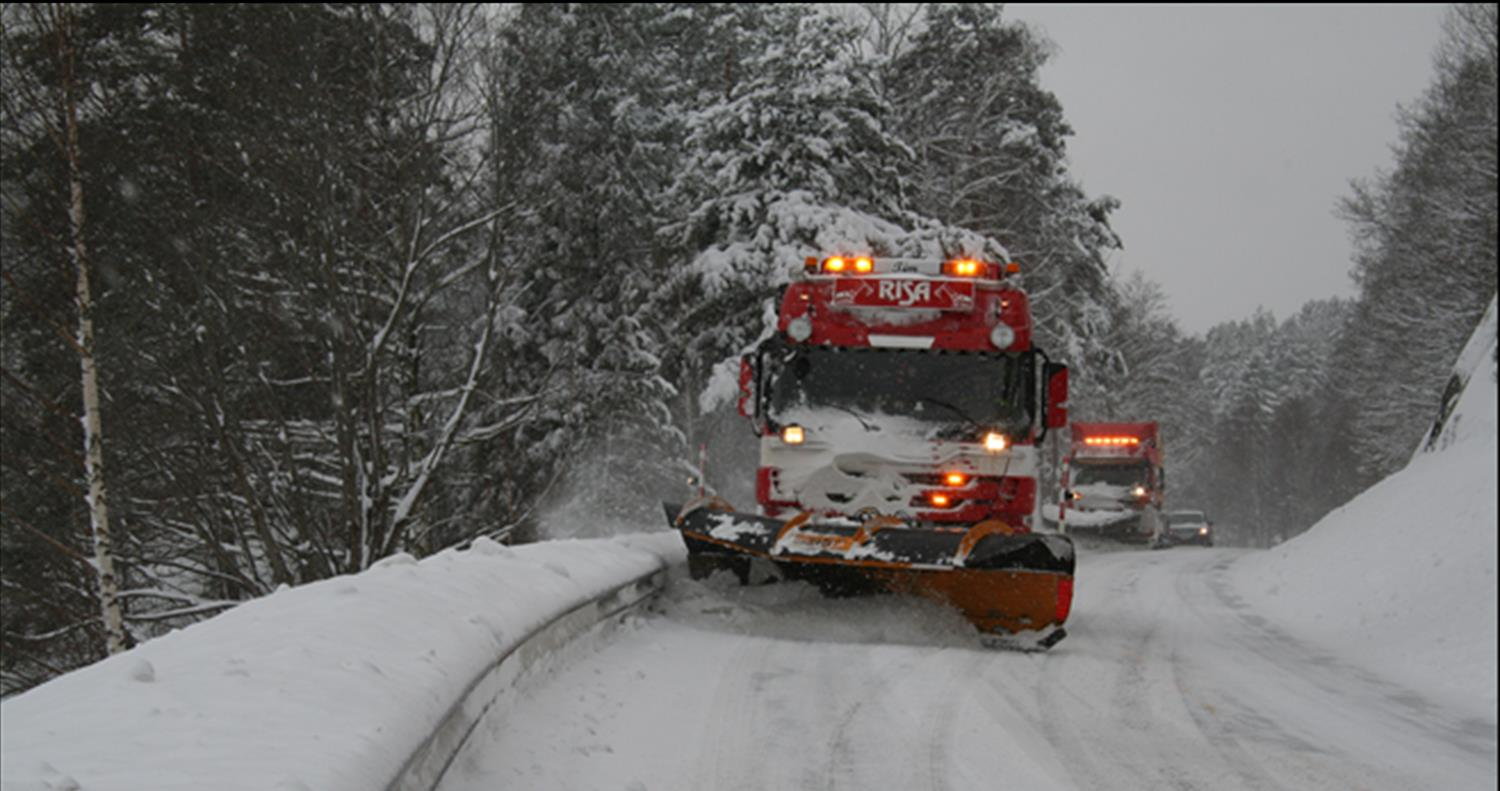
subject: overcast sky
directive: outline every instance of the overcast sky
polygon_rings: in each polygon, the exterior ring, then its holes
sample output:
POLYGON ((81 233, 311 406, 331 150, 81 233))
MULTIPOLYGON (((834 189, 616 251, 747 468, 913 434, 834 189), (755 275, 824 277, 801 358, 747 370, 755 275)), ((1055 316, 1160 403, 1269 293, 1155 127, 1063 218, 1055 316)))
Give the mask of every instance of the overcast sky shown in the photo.
POLYGON ((1417 99, 1432 76, 1431 55, 1439 39, 1443 6, 1097 6, 1008 4, 1005 16, 1040 27, 1059 49, 1042 72, 1042 84, 1057 95, 1076 134, 1068 141, 1072 171, 1090 195, 1112 194, 1124 203, 1112 220, 1126 247, 1111 258, 1112 271, 1122 277, 1139 269, 1166 289, 1172 311, 1186 332, 1201 333, 1220 321, 1246 318, 1261 304, 1284 320, 1309 299, 1353 294, 1347 226, 1332 213, 1352 178, 1367 178, 1392 164, 1396 105, 1417 99))

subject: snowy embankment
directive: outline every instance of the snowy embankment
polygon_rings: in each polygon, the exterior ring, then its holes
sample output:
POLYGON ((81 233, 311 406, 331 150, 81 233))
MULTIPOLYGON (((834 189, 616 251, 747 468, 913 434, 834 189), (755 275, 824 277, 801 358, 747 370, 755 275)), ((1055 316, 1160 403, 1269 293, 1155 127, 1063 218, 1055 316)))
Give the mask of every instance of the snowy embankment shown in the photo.
MULTIPOLYGON (((467 551, 447 551, 419 562, 400 554, 365 572, 283 590, 57 679, 0 704, 0 786, 9 791, 39 789, 206 789, 368 791, 386 788, 436 751, 429 737, 448 742, 467 732, 459 720, 476 718, 474 691, 492 696, 499 660, 517 650, 534 658, 540 649, 530 637, 545 627, 552 632, 560 617, 678 562, 684 554, 678 534, 665 532, 610 539, 546 542, 509 549, 483 538, 467 551)), ((572 615, 575 631, 591 624, 572 615)))
POLYGON ((1460 357, 1456 370, 1469 381, 1431 450, 1419 450, 1409 465, 1325 517, 1306 533, 1270 551, 1249 556, 1234 566, 1237 592, 1256 611, 1299 638, 1322 645, 1439 702, 1472 711, 1476 718, 1493 722, 1497 703, 1497 460, 1496 313, 1493 301, 1486 318, 1460 357))

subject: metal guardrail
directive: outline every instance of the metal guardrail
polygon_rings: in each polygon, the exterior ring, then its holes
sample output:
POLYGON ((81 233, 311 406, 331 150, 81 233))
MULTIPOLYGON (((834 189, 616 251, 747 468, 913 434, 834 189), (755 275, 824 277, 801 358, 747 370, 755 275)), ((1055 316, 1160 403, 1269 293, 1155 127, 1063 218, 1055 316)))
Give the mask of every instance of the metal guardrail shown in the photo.
POLYGON ((611 623, 619 616, 650 600, 665 586, 670 565, 663 565, 557 616, 536 629, 500 656, 474 679, 437 725, 432 733, 407 759, 398 773, 386 786, 387 791, 432 791, 440 782, 462 748, 466 745, 477 726, 508 690, 513 689, 517 680, 558 649, 602 624, 611 623))

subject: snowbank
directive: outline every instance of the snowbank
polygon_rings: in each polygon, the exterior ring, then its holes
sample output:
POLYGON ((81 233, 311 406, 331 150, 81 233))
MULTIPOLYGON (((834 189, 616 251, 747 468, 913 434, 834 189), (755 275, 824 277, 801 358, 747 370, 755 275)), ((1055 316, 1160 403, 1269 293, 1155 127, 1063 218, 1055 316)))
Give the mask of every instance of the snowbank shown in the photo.
POLYGON ((1308 532, 1272 550, 1247 556, 1233 567, 1238 591, 1250 606, 1300 638, 1334 648, 1343 655, 1360 657, 1369 669, 1438 701, 1472 711, 1476 718, 1493 723, 1496 709, 1497 625, 1497 416, 1495 303, 1459 361, 1459 373, 1469 381, 1430 452, 1418 452, 1409 465, 1324 518, 1308 532))
POLYGON ((389 558, 367 572, 284 590, 60 678, 0 704, 0 786, 7 791, 78 789, 368 791, 386 788, 477 681, 536 630, 566 612, 681 559, 681 537, 665 532, 591 541, 559 541, 509 548, 481 539, 470 551, 448 551, 419 562, 406 555, 389 558))

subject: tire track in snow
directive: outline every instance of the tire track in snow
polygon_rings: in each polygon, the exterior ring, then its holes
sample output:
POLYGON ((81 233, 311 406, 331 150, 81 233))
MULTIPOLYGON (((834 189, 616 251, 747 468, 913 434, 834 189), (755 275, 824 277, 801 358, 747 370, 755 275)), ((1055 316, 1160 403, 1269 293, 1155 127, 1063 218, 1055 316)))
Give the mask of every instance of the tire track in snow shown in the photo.
MULTIPOLYGON (((819 685, 828 704, 827 710, 838 710, 832 721, 827 760, 823 764, 820 786, 827 791, 842 789, 861 789, 869 787, 860 774, 871 756, 860 752, 861 747, 868 749, 869 743, 855 736, 858 731, 873 727, 878 732, 889 732, 892 718, 888 706, 904 697, 903 687, 916 677, 913 659, 899 656, 900 652, 914 649, 880 646, 869 652, 858 644, 840 644, 835 652, 819 665, 819 676, 826 681, 819 685)), ((891 787, 919 788, 909 784, 891 787)))
POLYGON ((958 719, 959 708, 967 702, 960 688, 960 681, 967 683, 979 678, 985 656, 977 652, 963 659, 951 658, 953 652, 940 649, 937 658, 958 662, 961 666, 960 672, 946 674, 945 683, 941 686, 940 704, 929 708, 923 719, 921 732, 928 734, 926 746, 927 787, 932 791, 946 791, 951 787, 948 780, 953 759, 954 730, 958 719))
POLYGON ((1330 697, 1341 699, 1378 700, 1387 713, 1411 726, 1413 731, 1436 734, 1439 741, 1495 766, 1497 734, 1494 723, 1456 719, 1447 716, 1440 707, 1360 667, 1328 654, 1298 639, 1250 610, 1234 591, 1226 576, 1232 559, 1224 559, 1214 565, 1205 576, 1208 589, 1256 639, 1244 641, 1244 645, 1267 661, 1283 666, 1291 664, 1316 671, 1298 674, 1330 697), (1359 696, 1349 696, 1350 686, 1361 688, 1359 696))
MULTIPOLYGON (((1206 748, 1218 756, 1223 765, 1223 772, 1198 786, 1220 788, 1239 787, 1256 791, 1272 791, 1286 787, 1285 783, 1268 772, 1263 764, 1242 745, 1239 737, 1225 720, 1225 715, 1236 706, 1223 700, 1227 692, 1210 683, 1197 683, 1199 672, 1192 661, 1174 648, 1170 658, 1173 683, 1186 716, 1197 730, 1197 735, 1206 748), (1230 787, 1227 775, 1238 780, 1240 785, 1230 787)), ((1213 599, 1207 594, 1204 576, 1217 560, 1210 558, 1187 569, 1177 569, 1174 587, 1179 601, 1184 603, 1184 615, 1192 617, 1194 624, 1212 628, 1224 622, 1222 616, 1203 603, 1213 599)), ((1306 775, 1294 787, 1313 788, 1315 779, 1306 775)), ((1188 641, 1196 630, 1186 630, 1188 641)))
POLYGON ((1496 735, 1493 723, 1478 723, 1449 716, 1445 710, 1351 662, 1302 641, 1251 610, 1232 588, 1228 573, 1234 557, 1217 558, 1200 576, 1203 596, 1189 602, 1211 601, 1218 621, 1234 624, 1234 628, 1220 630, 1232 643, 1233 656, 1249 672, 1275 675, 1282 683, 1280 700, 1261 695, 1252 706, 1230 698, 1226 705, 1237 706, 1249 726, 1236 731, 1277 745, 1284 757, 1277 768, 1298 769, 1297 782, 1312 776, 1325 781, 1335 772, 1345 778, 1346 787, 1402 789, 1424 787, 1464 787, 1465 777, 1496 776, 1496 735), (1295 697, 1298 722, 1278 715, 1276 706, 1287 707, 1286 697, 1295 697), (1306 712, 1317 712, 1318 722, 1303 722, 1306 712), (1384 748, 1371 749, 1371 743, 1385 742, 1384 748), (1361 737, 1351 741, 1346 735, 1356 733, 1361 737))
POLYGON ((700 738, 693 788, 756 791, 762 787, 757 781, 762 764, 752 752, 760 742, 758 728, 759 708, 754 704, 760 669, 765 668, 773 645, 770 641, 739 636, 733 639, 745 649, 733 651, 733 659, 720 670, 713 696, 712 711, 720 713, 706 724, 706 731, 700 738))
POLYGON ((1118 756, 1111 748, 1114 728, 1107 723, 1114 718, 1111 705, 1104 703, 1095 690, 1079 689, 1074 681, 1090 674, 1088 667, 1108 660, 1113 679, 1111 700, 1118 700, 1118 680, 1125 672, 1117 667, 1139 653, 1143 636, 1126 634, 1129 646, 1117 655, 1095 654, 1100 649, 1109 649, 1104 626, 1116 624, 1121 602, 1135 601, 1141 574, 1140 568, 1129 566, 1122 573, 1116 569, 1122 563, 1109 552, 1078 572, 1081 579, 1107 572, 1115 574, 1103 596, 1089 596, 1088 602, 1075 602, 1075 616, 1067 652, 1055 649, 1044 664, 1035 695, 1040 730, 1057 753, 1063 767, 1077 788, 1149 787, 1144 776, 1134 769, 1128 756, 1118 756), (1123 787, 1121 774, 1129 774, 1136 783, 1123 787))
POLYGON ((821 787, 828 791, 835 791, 843 785, 841 781, 857 764, 857 759, 853 752, 848 733, 850 726, 864 704, 864 700, 856 700, 853 704, 840 713, 836 721, 833 737, 829 744, 828 757, 824 767, 821 787))
POLYGON ((1080 614, 1071 639, 1046 657, 1035 698, 1041 730, 1056 751, 1063 769, 1079 788, 1216 789, 1220 786, 1201 777, 1201 759, 1182 739, 1182 735, 1199 733, 1185 712, 1169 704, 1177 698, 1171 669, 1175 652, 1171 595, 1162 595, 1161 588, 1172 591, 1178 563, 1165 553, 1142 551, 1095 555, 1078 576, 1104 583, 1105 591, 1098 595, 1090 593, 1076 610, 1080 614))

